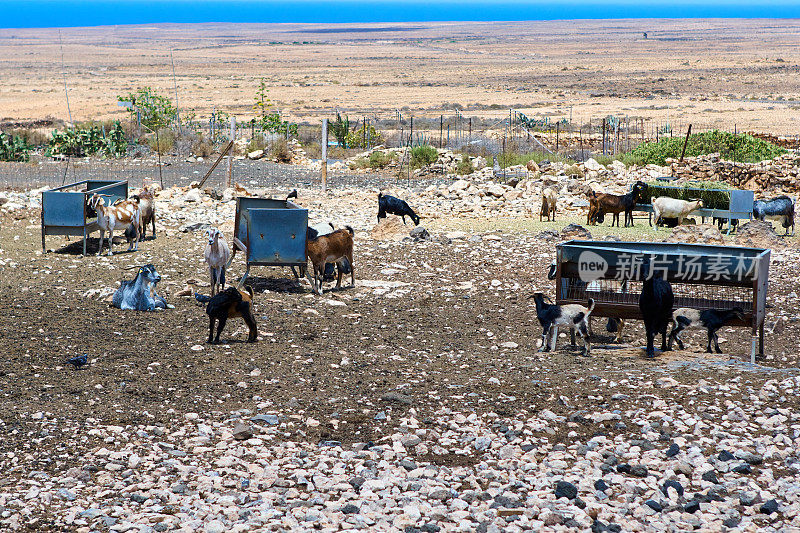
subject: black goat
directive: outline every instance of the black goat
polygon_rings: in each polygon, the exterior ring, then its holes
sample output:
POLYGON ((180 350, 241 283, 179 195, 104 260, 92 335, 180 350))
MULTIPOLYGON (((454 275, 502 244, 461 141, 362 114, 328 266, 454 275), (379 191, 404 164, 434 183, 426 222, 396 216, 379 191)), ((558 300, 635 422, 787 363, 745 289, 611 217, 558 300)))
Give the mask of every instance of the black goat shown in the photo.
MULTIPOLYGON (((229 287, 225 290, 218 293, 209 299, 206 308, 206 312, 210 319, 208 343, 219 344, 220 335, 228 318, 242 317, 249 329, 248 342, 256 342, 257 336, 257 327, 253 312, 252 305, 254 294, 252 288, 246 286, 246 291, 241 291, 233 287, 229 287), (215 338, 214 334, 214 327, 217 320, 219 322, 215 338)), ((203 301, 206 299, 195 296, 198 301, 203 301)))
POLYGON ((386 218, 387 213, 401 216, 404 224, 405 224, 405 216, 409 216, 411 218, 415 225, 419 225, 420 218, 410 207, 406 202, 395 197, 379 193, 378 198, 379 209, 377 217, 379 222, 381 218, 386 218))
POLYGON ((668 351, 667 340, 667 328, 671 321, 674 296, 670 283, 654 275, 643 283, 642 292, 639 299, 639 305, 646 331, 647 343, 646 353, 647 357, 655 357, 654 338, 658 333, 662 333, 662 351, 668 351))
POLYGON ((589 356, 590 348, 588 326, 588 319, 595 306, 594 300, 590 298, 588 302, 588 308, 577 304, 570 304, 562 306, 545 303, 543 293, 537 293, 533 295, 536 306, 536 313, 543 330, 541 351, 548 351, 555 350, 558 331, 558 326, 565 326, 576 332, 584 340, 583 353, 589 356))
POLYGON ((673 314, 673 325, 669 337, 668 349, 672 348, 673 339, 677 342, 679 348, 683 351, 684 345, 680 337, 681 331, 691 328, 706 328, 708 335, 707 353, 712 353, 711 345, 713 340, 716 353, 722 353, 718 343, 717 331, 733 319, 744 320, 743 308, 735 307, 729 310, 710 309, 701 311, 693 308, 678 308, 673 314))
POLYGON ((769 200, 758 200, 754 201, 753 210, 753 215, 754 219, 763 221, 766 219, 780 221, 782 226, 786 231, 786 235, 789 235, 789 228, 791 228, 791 234, 793 237, 795 230, 795 224, 794 220, 795 212, 795 202, 788 196, 782 195, 769 200))
MULTIPOLYGON (((725 218, 717 217, 713 217, 713 222, 717 224, 720 232, 723 231, 724 226, 728 223, 729 219, 725 218)), ((738 226, 739 223, 738 219, 730 219, 730 223, 731 229, 735 230, 738 226)))

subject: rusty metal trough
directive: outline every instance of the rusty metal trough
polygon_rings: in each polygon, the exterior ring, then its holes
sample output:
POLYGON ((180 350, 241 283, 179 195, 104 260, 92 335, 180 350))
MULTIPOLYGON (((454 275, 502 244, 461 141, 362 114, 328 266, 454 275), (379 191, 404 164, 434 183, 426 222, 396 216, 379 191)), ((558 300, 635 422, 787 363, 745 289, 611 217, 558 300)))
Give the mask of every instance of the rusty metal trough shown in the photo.
POLYGON ((765 249, 672 243, 590 241, 571 240, 556 246, 556 303, 560 305, 575 303, 585 305, 589 297, 597 303, 592 316, 616 317, 626 319, 641 319, 638 301, 643 281, 656 272, 660 272, 672 285, 675 296, 674 308, 689 307, 699 309, 731 309, 737 306, 743 308, 745 321, 731 321, 730 325, 752 328, 751 362, 755 362, 757 337, 759 356, 764 355, 764 326, 770 255, 770 250, 765 249))

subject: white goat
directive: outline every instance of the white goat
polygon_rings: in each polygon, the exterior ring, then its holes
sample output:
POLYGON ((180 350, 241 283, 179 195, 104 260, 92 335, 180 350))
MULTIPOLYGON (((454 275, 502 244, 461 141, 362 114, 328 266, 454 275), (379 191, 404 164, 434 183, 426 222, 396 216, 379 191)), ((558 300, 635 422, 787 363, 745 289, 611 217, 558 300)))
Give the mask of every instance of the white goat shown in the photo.
POLYGON ((691 212, 703 207, 703 200, 688 201, 666 197, 652 197, 651 202, 654 213, 653 228, 655 231, 659 222, 662 218, 678 218, 678 225, 682 224, 685 217, 691 212))
POLYGON ((222 232, 212 227, 205 232, 208 239, 208 243, 205 248, 204 255, 205 261, 208 265, 211 279, 211 295, 213 296, 217 293, 216 289, 223 290, 225 285, 225 279, 226 269, 230 262, 231 258, 230 248, 224 238, 222 232))
POLYGON ((140 208, 138 203, 134 200, 127 200, 119 201, 111 206, 106 206, 103 197, 108 195, 94 193, 87 202, 89 207, 95 210, 97 214, 97 221, 100 231, 100 241, 97 256, 101 255, 105 233, 107 230, 109 234, 108 238, 109 256, 113 255, 112 247, 113 237, 113 231, 116 229, 124 229, 132 225, 137 229, 137 234, 131 242, 129 246, 129 250, 138 250, 138 244, 141 235, 140 226, 140 208))

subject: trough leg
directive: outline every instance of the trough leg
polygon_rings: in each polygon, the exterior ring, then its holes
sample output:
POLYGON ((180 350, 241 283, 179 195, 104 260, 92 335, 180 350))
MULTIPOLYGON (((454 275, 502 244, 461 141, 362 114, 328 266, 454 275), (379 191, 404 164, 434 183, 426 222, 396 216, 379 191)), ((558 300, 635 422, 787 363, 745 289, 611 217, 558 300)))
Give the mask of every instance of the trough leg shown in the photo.
POLYGON ((751 356, 750 360, 751 364, 755 365, 756 355, 757 330, 758 329, 754 326, 752 330, 751 339, 751 356))
POLYGON ((764 323, 762 322, 759 327, 759 357, 763 358, 764 356, 764 323))
POLYGON ((237 286, 237 290, 242 288, 249 274, 250 265, 248 264, 245 272, 242 277, 237 286))
POLYGON ((83 234, 83 256, 87 256, 87 235, 86 228, 84 225, 83 234))
POLYGON ((575 333, 574 329, 570 329, 570 340, 571 346, 572 348, 576 347, 576 340, 575 333))

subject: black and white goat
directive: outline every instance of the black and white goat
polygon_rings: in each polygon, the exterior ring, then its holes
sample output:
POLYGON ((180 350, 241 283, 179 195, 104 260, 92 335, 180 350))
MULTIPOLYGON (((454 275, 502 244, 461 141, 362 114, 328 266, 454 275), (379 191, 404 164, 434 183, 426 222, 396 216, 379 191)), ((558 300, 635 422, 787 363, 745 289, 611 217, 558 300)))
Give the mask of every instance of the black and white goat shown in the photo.
POLYGON ((563 326, 575 331, 583 340, 583 355, 590 355, 590 348, 588 326, 588 319, 595 306, 594 299, 588 299, 588 307, 576 304, 561 305, 549 304, 544 301, 545 297, 542 293, 537 293, 533 296, 536 306, 536 313, 543 330, 541 351, 545 352, 555 350, 558 331, 558 327, 563 326))
MULTIPOLYGON (((615 334, 614 339, 615 343, 621 343, 623 338, 624 322, 623 318, 613 317, 609 317, 606 324, 606 331, 615 334)), ((605 282, 611 286, 613 283, 615 289, 624 294, 628 292, 628 284, 627 279, 621 282, 609 280, 605 282)), ((557 275, 557 264, 555 260, 550 265, 547 276, 548 280, 555 280, 557 275)), ((603 288, 598 281, 593 281, 586 284, 586 291, 599 291, 603 288)), ((593 336, 592 324, 592 320, 588 319, 589 329, 589 335, 593 336)))
POLYGON ((647 357, 655 357, 654 338, 658 333, 662 333, 662 351, 668 351, 667 340, 667 328, 672 318, 672 309, 674 302, 674 295, 670 283, 662 278, 657 274, 644 281, 642 290, 639 300, 639 305, 642 317, 645 324, 647 343, 646 353, 647 357))
POLYGON ((770 220, 775 220, 781 222, 782 227, 786 229, 786 235, 789 235, 789 228, 791 228, 791 235, 794 235, 795 225, 794 221, 795 211, 795 202, 788 196, 782 195, 769 200, 755 200, 753 206, 753 215, 754 219, 764 221, 765 219, 770 220))
POLYGON ((139 269, 135 278, 130 281, 122 281, 120 286, 115 292, 112 299, 112 305, 123 310, 153 311, 158 308, 162 309, 173 308, 165 300, 156 293, 156 285, 162 279, 152 264, 130 267, 125 270, 139 269))
POLYGON ((379 209, 377 217, 379 223, 382 218, 386 218, 387 213, 400 216, 405 224, 405 216, 409 216, 415 225, 419 225, 420 218, 405 201, 389 195, 383 195, 383 193, 379 193, 378 198, 378 205, 379 209))
POLYGON ((735 307, 729 310, 710 309, 701 311, 693 308, 680 308, 675 310, 672 317, 672 329, 669 336, 668 350, 672 348, 673 339, 679 346, 682 351, 685 347, 679 335, 686 329, 695 328, 706 328, 708 336, 708 341, 706 352, 712 353, 711 345, 713 340, 716 353, 722 353, 718 343, 717 331, 726 324, 734 319, 745 320, 742 307, 735 307))

